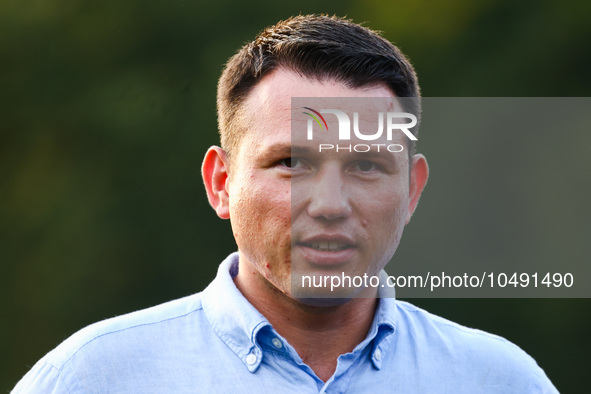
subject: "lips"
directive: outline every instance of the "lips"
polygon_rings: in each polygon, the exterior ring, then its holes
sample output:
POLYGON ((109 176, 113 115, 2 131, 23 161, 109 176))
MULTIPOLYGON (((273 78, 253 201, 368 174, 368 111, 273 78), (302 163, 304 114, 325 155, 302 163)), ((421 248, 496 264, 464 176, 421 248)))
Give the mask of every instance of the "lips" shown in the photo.
POLYGON ((296 250, 300 253, 304 260, 317 265, 335 265, 344 264, 350 261, 356 252, 356 244, 353 239, 345 235, 333 234, 320 234, 304 238, 301 242, 296 242, 296 249, 291 251, 297 253, 296 250))
POLYGON ((355 246, 356 243, 354 238, 344 234, 326 233, 321 233, 308 236, 302 237, 298 244, 311 248, 324 251, 336 251, 355 246))
POLYGON ((333 252, 343 250, 351 246, 349 244, 335 241, 314 241, 316 242, 304 243, 304 246, 320 251, 329 251, 333 252))

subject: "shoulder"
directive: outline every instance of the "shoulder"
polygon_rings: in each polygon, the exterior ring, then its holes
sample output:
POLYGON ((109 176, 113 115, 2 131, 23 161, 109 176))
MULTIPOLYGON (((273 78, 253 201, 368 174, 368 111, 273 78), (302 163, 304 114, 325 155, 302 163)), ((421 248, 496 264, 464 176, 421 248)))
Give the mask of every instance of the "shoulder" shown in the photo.
POLYGON ((108 342, 114 341, 119 345, 124 345, 127 339, 140 337, 146 340, 157 334, 168 330, 173 326, 182 325, 192 318, 197 318, 202 310, 201 299, 201 292, 193 295, 127 314, 104 320, 93 324, 82 329, 70 337, 47 355, 46 360, 59 367, 65 363, 75 354, 99 340, 103 346, 108 342))
POLYGON ((488 346, 501 347, 522 354, 523 352, 519 347, 502 337, 474 328, 470 328, 429 312, 405 301, 396 300, 398 319, 402 329, 411 329, 416 333, 423 335, 428 339, 445 339, 449 341, 458 341, 475 346, 488 346))
POLYGON ((400 344, 417 353, 417 357, 429 359, 429 365, 452 363, 446 369, 457 375, 465 374, 467 379, 474 379, 475 383, 482 382, 514 392, 518 388, 532 392, 557 392, 543 371, 537 364, 535 360, 519 347, 505 338, 480 330, 464 326, 428 312, 407 302, 396 300, 398 340, 406 343, 400 344))
POLYGON ((38 392, 29 388, 51 387, 57 392, 68 392, 81 381, 91 382, 98 376, 114 376, 107 373, 101 373, 102 370, 116 371, 120 373, 140 367, 142 359, 157 359, 183 346, 190 335, 198 335, 207 325, 202 323, 205 318, 202 310, 201 293, 197 294, 138 311, 101 321, 86 327, 75 333, 38 361, 15 388, 13 392, 38 392), (68 388, 61 391, 59 387, 68 388))

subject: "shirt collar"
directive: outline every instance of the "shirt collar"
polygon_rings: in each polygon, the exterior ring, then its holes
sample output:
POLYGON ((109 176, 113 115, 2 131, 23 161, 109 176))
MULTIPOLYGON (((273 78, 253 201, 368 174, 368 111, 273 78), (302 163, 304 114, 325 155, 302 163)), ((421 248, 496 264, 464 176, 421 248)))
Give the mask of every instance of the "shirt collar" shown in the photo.
POLYGON ((238 273, 238 253, 233 253, 224 260, 219 267, 217 276, 203 292, 202 299, 202 304, 205 314, 213 329, 230 348, 244 363, 252 373, 258 368, 262 359, 262 351, 255 339, 259 331, 270 324, 266 318, 248 302, 234 284, 233 277, 238 273))
MULTIPOLYGON (((238 272, 238 253, 233 253, 220 264, 216 278, 211 283, 202 293, 202 304, 205 314, 213 329, 229 347, 243 362, 250 372, 255 372, 262 359, 262 350, 260 345, 257 341, 257 336, 266 332, 274 331, 266 318, 248 302, 235 285, 233 279, 238 272)), ((363 351, 368 345, 372 344, 370 351, 371 361, 376 369, 381 369, 381 361, 387 350, 383 343, 384 339, 394 332, 396 327, 396 306, 393 292, 387 293, 380 292, 381 296, 367 337, 355 348, 354 352, 363 351)), ((384 276, 386 272, 382 271, 379 276, 384 276)))
POLYGON ((372 340, 373 346, 370 355, 373 366, 377 369, 381 369, 383 357, 392 349, 386 345, 385 339, 395 332, 396 328, 396 319, 397 311, 395 298, 391 297, 383 297, 379 299, 379 303, 369 332, 366 340, 368 339, 372 340))

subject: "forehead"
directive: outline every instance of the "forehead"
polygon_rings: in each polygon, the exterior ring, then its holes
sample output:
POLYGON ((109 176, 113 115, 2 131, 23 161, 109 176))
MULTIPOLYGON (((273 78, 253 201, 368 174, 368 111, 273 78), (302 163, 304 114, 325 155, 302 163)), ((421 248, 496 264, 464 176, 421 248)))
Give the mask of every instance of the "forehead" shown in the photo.
POLYGON ((305 77, 284 68, 278 68, 262 78, 249 94, 244 103, 244 110, 250 129, 261 123, 278 125, 280 124, 289 126, 291 121, 291 97, 367 97, 380 97, 387 98, 396 97, 388 86, 384 83, 355 88, 351 88, 341 82, 330 79, 314 79, 305 77))
MULTIPOLYGON (((292 98, 304 98, 318 108, 325 108, 322 103, 329 103, 348 112, 352 109, 359 110, 359 124, 372 127, 377 123, 378 111, 401 111, 400 102, 385 83, 356 88, 352 88, 340 82, 327 79, 322 80, 307 78, 287 69, 277 69, 264 77, 252 90, 244 102, 242 109, 245 134, 241 139, 238 156, 252 163, 264 162, 269 159, 302 152, 314 153, 318 156, 319 143, 333 143, 337 137, 334 131, 338 129, 335 116, 325 116, 332 133, 315 133, 313 141, 306 140, 306 133, 298 132, 306 129, 307 117, 296 102, 292 109, 292 98), (292 125, 296 131, 292 135, 292 125)), ((383 144, 377 151, 383 160, 393 160, 400 165, 405 164, 407 155, 385 150, 385 132, 383 137, 373 142, 383 144)), ((335 152, 324 152, 317 159, 347 161, 354 157, 359 158, 361 151, 351 150, 351 154, 335 152)), ((389 144, 406 144, 402 135, 397 135, 389 144)), ((372 152, 363 155, 369 158, 375 157, 376 147, 371 147, 372 152)), ((369 142, 351 138, 353 144, 369 142)), ((357 145, 362 148, 367 145, 357 145)))

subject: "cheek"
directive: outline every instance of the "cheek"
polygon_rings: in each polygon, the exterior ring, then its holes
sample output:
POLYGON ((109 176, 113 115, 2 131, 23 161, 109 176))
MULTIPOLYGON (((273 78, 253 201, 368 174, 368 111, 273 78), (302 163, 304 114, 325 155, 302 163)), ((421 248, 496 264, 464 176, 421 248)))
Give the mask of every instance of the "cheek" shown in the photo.
POLYGON ((290 245, 290 236, 291 216, 289 191, 285 192, 277 192, 277 188, 272 185, 261 185, 252 184, 243 186, 230 198, 230 217, 235 238, 240 250, 247 253, 257 260, 263 259, 268 263, 274 250, 280 250, 290 245))
POLYGON ((371 228, 372 236, 379 245, 380 249, 395 249, 399 242, 404 228, 408 203, 408 199, 403 191, 390 190, 380 199, 381 203, 374 203, 368 211, 364 215, 361 222, 364 227, 371 228))

